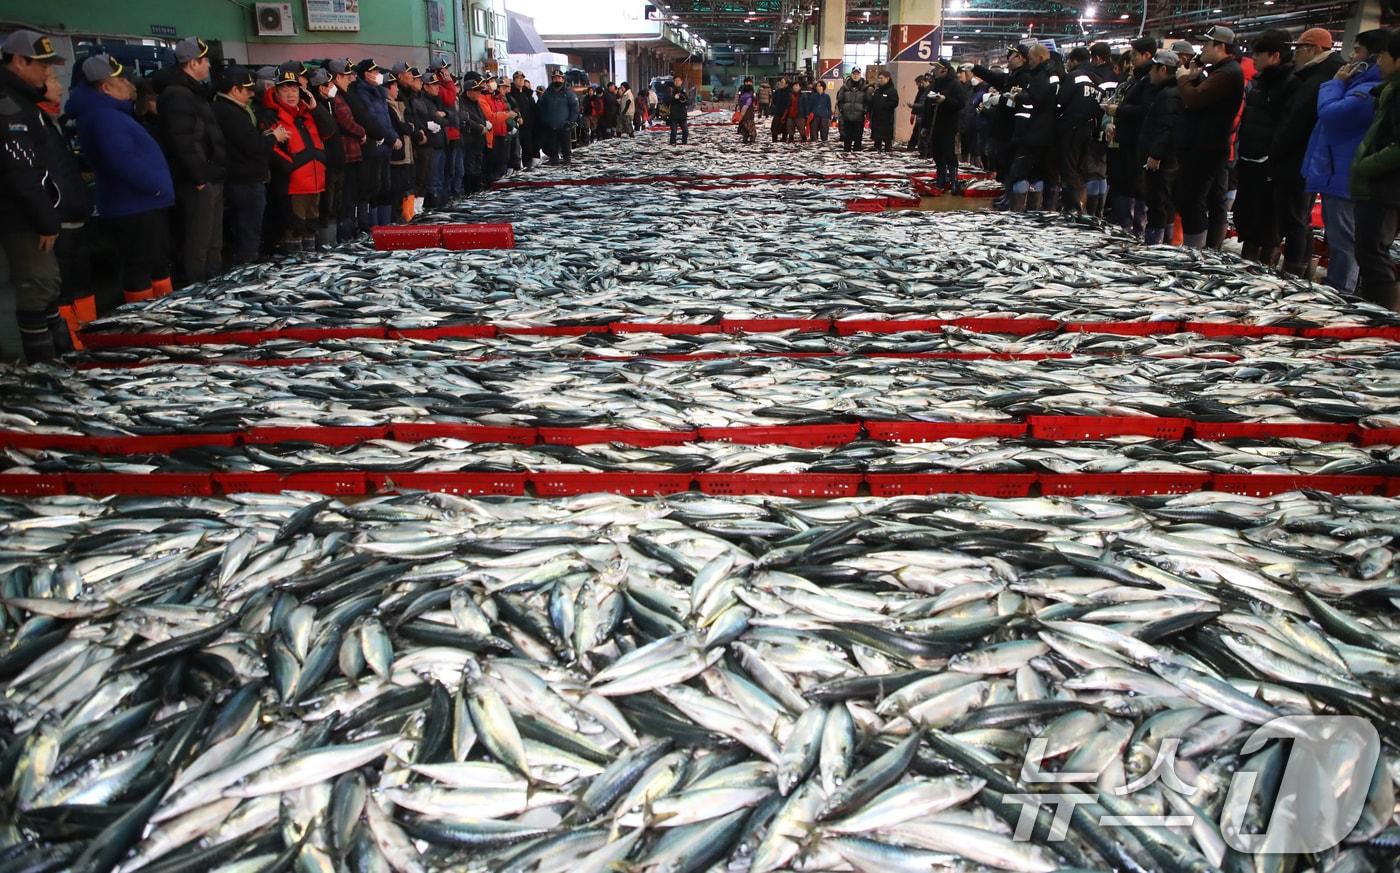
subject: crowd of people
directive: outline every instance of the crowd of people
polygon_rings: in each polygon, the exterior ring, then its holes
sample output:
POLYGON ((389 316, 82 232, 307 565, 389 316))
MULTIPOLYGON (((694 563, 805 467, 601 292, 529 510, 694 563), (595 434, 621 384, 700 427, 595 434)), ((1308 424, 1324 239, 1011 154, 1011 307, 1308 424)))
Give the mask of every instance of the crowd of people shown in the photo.
MULTIPOLYGON (((95 216, 117 250, 125 300, 145 300, 271 254, 315 250, 438 207, 539 161, 569 164, 575 146, 634 133, 656 115, 669 123, 671 144, 689 144, 690 94, 679 76, 661 96, 617 83, 588 88, 581 100, 559 72, 537 89, 519 72, 508 81, 470 71, 456 77, 443 61, 420 70, 403 61, 384 68, 371 59, 294 62, 253 70, 234 65, 213 71, 207 43, 188 37, 175 46, 176 64, 142 80, 104 53, 79 63, 66 102, 55 66, 63 63, 45 35, 19 29, 0 45, 0 186, 12 208, 0 211, 0 232, 25 359, 42 362, 74 347, 77 327, 98 315, 92 291, 65 293, 66 264, 84 260, 76 232, 95 216)), ((1035 39, 1009 49, 1004 67, 934 63, 904 107, 888 72, 871 83, 855 68, 832 96, 824 81, 805 78, 741 85, 733 115, 743 142, 756 142, 762 118, 774 142, 825 141, 835 125, 845 153, 861 151, 867 125, 875 151, 893 150, 896 114, 907 108, 914 128, 907 145, 935 164, 939 185, 959 194, 958 161, 970 161, 995 174, 1006 186, 1001 209, 1060 210, 1108 217, 1147 242, 1220 247, 1232 213, 1244 257, 1307 276, 1313 251, 1311 212, 1320 194, 1329 259, 1326 283, 1400 312, 1400 290, 1389 251, 1400 228, 1400 34, 1377 29, 1357 35, 1345 62, 1327 30, 1265 31, 1253 39, 1247 57, 1230 29, 1216 25, 1205 34, 1203 48, 1142 37, 1117 57, 1105 42, 1059 54, 1035 39)))
POLYGON ((143 301, 269 255, 313 250, 355 238, 375 226, 401 223, 539 162, 569 164, 574 148, 608 136, 630 134, 647 120, 647 101, 623 83, 590 90, 581 101, 559 72, 538 89, 520 72, 506 80, 470 71, 456 77, 443 61, 420 70, 403 61, 384 68, 371 59, 294 62, 254 70, 233 64, 213 71, 207 43, 195 37, 176 45, 174 65, 142 79, 105 53, 83 59, 66 85, 58 76, 61 60, 47 35, 19 29, 0 45, 0 188, 13 207, 0 211, 0 229, 24 358, 43 361, 74 348, 77 328, 99 315, 90 283, 64 281, 86 270, 82 231, 97 226, 116 254, 125 301, 143 301))

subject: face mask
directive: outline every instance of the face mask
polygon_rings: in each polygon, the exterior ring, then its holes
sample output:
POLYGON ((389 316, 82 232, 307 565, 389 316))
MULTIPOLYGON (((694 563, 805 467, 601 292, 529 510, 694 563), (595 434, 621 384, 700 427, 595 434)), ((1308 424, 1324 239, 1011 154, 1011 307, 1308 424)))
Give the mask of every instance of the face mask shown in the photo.
POLYGON ((331 84, 327 87, 326 96, 327 99, 333 99, 337 96, 338 90, 334 84, 331 84))
POLYGON ((370 74, 369 79, 370 82, 375 85, 381 85, 383 80, 380 73, 375 72, 370 74))

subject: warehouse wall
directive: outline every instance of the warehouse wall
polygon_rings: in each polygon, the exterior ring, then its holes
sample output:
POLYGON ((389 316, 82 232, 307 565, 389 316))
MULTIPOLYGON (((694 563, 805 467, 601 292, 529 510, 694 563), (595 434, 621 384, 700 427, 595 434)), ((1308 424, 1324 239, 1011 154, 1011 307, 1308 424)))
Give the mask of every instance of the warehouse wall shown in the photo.
MULTIPOLYGON (((353 32, 307 30, 304 0, 289 0, 298 33, 296 37, 257 37, 252 0, 131 0, 119 4, 108 0, 64 0, 60 3, 38 4, 30 0, 0 0, 0 31, 22 25, 60 34, 108 36, 174 42, 168 36, 171 29, 181 37, 192 35, 221 41, 227 57, 258 64, 294 59, 346 56, 356 59, 372 56, 381 61, 406 60, 420 64, 439 54, 457 55, 459 29, 464 29, 463 49, 471 35, 469 13, 464 13, 464 0, 439 0, 441 27, 429 29, 428 0, 359 0, 360 30, 353 32)), ((474 52, 462 51, 464 64, 477 60, 491 40, 480 36, 473 38, 474 52)), ((473 0, 477 4, 504 15, 504 0, 473 0)))

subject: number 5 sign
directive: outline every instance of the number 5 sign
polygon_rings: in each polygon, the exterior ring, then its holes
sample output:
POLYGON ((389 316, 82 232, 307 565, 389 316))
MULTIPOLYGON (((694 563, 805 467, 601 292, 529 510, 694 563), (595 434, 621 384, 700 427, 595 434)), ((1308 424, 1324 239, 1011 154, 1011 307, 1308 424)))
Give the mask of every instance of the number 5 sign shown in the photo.
POLYGON ((922 62, 931 63, 939 58, 941 46, 941 25, 898 24, 891 26, 889 40, 890 44, 889 61, 894 62, 922 62))

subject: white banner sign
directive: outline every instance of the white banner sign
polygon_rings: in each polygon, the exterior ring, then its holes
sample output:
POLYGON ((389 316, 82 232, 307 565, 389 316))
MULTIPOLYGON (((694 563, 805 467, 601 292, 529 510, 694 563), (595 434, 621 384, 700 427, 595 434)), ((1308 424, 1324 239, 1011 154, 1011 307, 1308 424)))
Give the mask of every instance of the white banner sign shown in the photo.
POLYGON ((307 29, 313 31, 358 31, 360 27, 358 6, 360 0, 306 0, 307 29))

